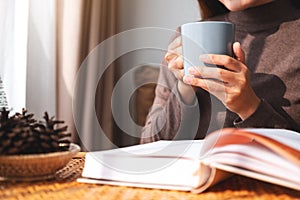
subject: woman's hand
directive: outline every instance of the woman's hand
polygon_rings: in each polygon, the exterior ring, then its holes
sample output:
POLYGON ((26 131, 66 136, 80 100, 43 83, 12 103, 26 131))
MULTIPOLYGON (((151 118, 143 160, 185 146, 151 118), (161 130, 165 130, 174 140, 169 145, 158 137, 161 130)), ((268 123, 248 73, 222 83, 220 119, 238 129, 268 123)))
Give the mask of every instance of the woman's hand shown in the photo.
POLYGON ((250 74, 248 69, 245 64, 245 58, 243 50, 241 48, 240 43, 236 42, 233 46, 233 50, 236 57, 236 59, 226 55, 209 54, 201 57, 200 58, 203 62, 216 65, 225 66, 226 69, 215 67, 208 67, 204 66, 196 67, 190 67, 188 72, 192 75, 184 76, 184 83, 203 88, 220 99, 227 108, 233 112, 237 113, 240 117, 243 120, 247 118, 254 113, 260 103, 260 99, 256 95, 250 83, 250 74))
POLYGON ((180 80, 181 81, 183 80, 184 72, 183 68, 182 49, 182 45, 181 36, 179 36, 176 38, 170 43, 168 47, 168 51, 165 55, 165 60, 167 61, 169 70, 173 72, 176 78, 180 80))
POLYGON ((179 80, 177 85, 179 94, 180 94, 183 101, 187 104, 191 104, 194 102, 195 96, 194 90, 191 86, 184 83, 183 81, 184 71, 182 53, 182 43, 181 36, 179 36, 173 40, 169 45, 168 47, 168 51, 165 55, 165 59, 168 64, 168 69, 173 72, 173 73, 178 80, 179 80))

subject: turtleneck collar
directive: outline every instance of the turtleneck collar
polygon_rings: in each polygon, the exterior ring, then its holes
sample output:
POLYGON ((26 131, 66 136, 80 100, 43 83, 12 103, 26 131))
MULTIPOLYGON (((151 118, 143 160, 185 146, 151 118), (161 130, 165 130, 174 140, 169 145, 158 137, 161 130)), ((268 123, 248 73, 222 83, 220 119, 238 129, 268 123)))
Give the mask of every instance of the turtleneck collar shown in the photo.
POLYGON ((281 23, 285 21, 289 21, 299 17, 300 11, 293 6, 289 0, 273 0, 275 1, 263 5, 247 9, 242 11, 230 12, 228 16, 228 20, 234 23, 238 26, 242 26, 246 28, 250 32, 255 32, 268 29, 277 26, 281 23))

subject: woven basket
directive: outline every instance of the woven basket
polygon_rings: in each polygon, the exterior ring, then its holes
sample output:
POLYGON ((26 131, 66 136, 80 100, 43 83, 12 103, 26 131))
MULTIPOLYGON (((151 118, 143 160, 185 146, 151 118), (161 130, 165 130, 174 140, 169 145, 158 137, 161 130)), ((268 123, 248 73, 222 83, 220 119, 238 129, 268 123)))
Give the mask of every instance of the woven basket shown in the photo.
POLYGON ((67 151, 49 153, 41 154, 17 155, 7 156, 0 156, 0 175, 2 179, 24 180, 47 179, 54 177, 55 173, 60 169, 64 167, 70 161, 74 155, 80 151, 80 147, 77 145, 72 143, 69 150, 67 151))

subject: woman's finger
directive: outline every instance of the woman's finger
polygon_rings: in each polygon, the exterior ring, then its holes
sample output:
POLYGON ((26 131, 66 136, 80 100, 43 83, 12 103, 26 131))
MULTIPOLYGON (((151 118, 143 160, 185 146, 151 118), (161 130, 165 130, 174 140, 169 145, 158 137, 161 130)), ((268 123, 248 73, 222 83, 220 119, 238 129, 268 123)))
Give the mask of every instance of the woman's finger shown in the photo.
POLYGON ((223 82, 217 81, 219 80, 209 79, 196 78, 194 77, 189 75, 185 75, 183 78, 183 81, 187 84, 194 86, 200 87, 205 90, 216 96, 220 96, 220 94, 226 93, 226 90, 227 84, 223 82))
POLYGON ((182 62, 178 61, 180 60, 174 59, 169 63, 168 62, 168 66, 169 70, 173 72, 173 73, 177 79, 181 80, 183 79, 184 71, 182 67, 180 67, 180 63, 182 62))
POLYGON ((169 44, 167 49, 168 51, 165 55, 165 57, 164 57, 167 62, 170 62, 170 60, 177 56, 182 54, 182 47, 181 49, 182 44, 181 40, 181 36, 176 37, 170 44, 169 44))
POLYGON ((181 36, 179 36, 175 38, 168 46, 168 50, 172 50, 178 47, 182 46, 182 41, 181 36))
POLYGON ((169 62, 173 59, 177 57, 182 55, 182 47, 180 46, 174 49, 170 50, 168 50, 168 51, 165 55, 165 57, 164 57, 167 62, 169 62))
POLYGON ((171 60, 168 64, 168 68, 172 71, 176 70, 183 69, 183 61, 182 56, 179 56, 171 60))
POLYGON ((204 67, 206 66, 198 67, 193 66, 188 68, 189 73, 197 77, 201 77, 202 78, 219 80, 219 81, 228 83, 228 82, 232 81, 235 76, 235 73, 231 71, 220 68, 214 67, 204 67))
POLYGON ((241 47, 241 44, 239 42, 235 42, 233 45, 233 51, 236 58, 236 59, 245 64, 245 54, 241 47))
POLYGON ((229 70, 236 72, 240 72, 243 68, 242 63, 239 61, 227 55, 213 54, 203 54, 205 55, 200 55, 200 60, 205 63, 210 64, 212 64, 218 66, 224 66, 229 70))

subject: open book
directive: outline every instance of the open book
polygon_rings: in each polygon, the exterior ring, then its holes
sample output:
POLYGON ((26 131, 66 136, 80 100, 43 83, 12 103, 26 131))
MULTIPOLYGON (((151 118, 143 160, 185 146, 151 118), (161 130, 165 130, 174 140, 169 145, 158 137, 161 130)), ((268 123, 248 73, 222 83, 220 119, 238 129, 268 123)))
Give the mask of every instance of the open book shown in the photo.
POLYGON ((78 179, 79 182, 107 184, 151 188, 192 191, 198 193, 234 174, 238 174, 294 189, 300 191, 300 133, 282 129, 236 129, 226 128, 209 134, 204 140, 161 141, 145 144, 111 150, 87 153, 82 177, 78 179))

